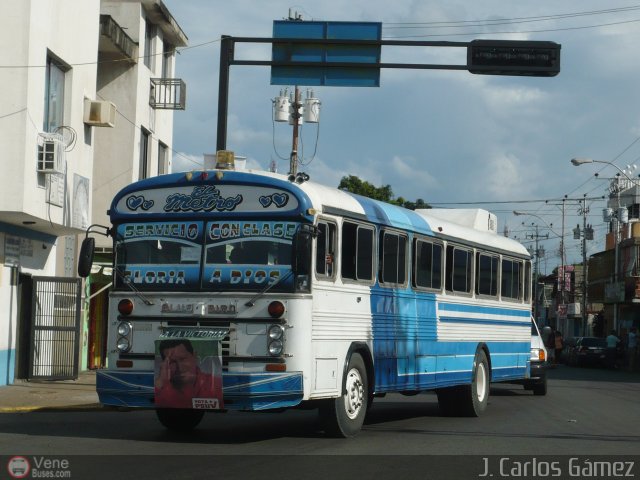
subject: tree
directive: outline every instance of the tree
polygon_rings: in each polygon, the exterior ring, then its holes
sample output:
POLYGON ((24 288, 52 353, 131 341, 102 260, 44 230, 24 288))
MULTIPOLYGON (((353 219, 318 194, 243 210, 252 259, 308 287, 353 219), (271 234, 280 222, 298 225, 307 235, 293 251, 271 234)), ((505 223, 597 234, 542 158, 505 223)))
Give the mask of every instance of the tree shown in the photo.
POLYGON ((351 175, 342 177, 338 188, 370 198, 387 202, 392 202, 393 193, 390 185, 386 185, 381 187, 376 187, 372 184, 366 181, 361 180, 358 176, 351 175))
POLYGON ((362 180, 358 177, 354 175, 342 177, 338 188, 370 198, 401 206, 413 210, 418 209, 431 208, 423 199, 419 198, 414 202, 406 200, 401 196, 395 199, 393 197, 393 192, 390 185, 386 185, 377 187, 370 183, 362 180))

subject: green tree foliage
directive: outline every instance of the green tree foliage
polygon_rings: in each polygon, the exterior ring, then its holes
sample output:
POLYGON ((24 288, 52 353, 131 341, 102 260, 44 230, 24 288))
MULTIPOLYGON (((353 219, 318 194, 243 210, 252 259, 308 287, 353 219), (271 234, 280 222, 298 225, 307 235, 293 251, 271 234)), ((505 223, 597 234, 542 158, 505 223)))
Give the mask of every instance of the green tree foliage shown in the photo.
POLYGON ((403 197, 393 198, 393 192, 390 185, 386 185, 377 187, 370 183, 362 180, 355 175, 343 176, 337 188, 370 198, 405 207, 412 210, 426 208, 431 208, 424 200, 419 198, 414 202, 406 200, 403 197))

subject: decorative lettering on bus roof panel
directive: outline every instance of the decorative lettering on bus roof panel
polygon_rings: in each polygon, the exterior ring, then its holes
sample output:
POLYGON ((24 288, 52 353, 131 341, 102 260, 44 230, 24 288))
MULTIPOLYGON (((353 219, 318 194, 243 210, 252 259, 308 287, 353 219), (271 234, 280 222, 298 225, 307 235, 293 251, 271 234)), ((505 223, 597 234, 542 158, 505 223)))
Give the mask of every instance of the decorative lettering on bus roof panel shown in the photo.
POLYGON ((168 188, 153 188, 131 192, 122 196, 117 202, 113 214, 155 214, 180 213, 237 212, 245 213, 250 212, 264 213, 296 211, 299 207, 299 203, 295 196, 290 193, 277 188, 260 186, 227 184, 223 185, 202 185, 179 186, 168 188))

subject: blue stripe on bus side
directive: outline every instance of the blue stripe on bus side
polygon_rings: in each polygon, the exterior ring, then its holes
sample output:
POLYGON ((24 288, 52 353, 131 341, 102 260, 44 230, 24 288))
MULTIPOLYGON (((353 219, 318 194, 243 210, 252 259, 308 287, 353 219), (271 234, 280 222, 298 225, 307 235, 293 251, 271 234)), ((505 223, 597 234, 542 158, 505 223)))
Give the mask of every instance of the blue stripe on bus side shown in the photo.
MULTIPOLYGON (((501 326, 529 327, 529 309, 522 309, 437 303, 435 293, 414 292, 409 289, 389 289, 375 285, 371 290, 371 302, 376 392, 429 389, 470 382, 472 367, 478 341, 439 341, 437 337, 437 311, 483 314, 493 318, 479 318, 446 316, 439 319, 444 321, 501 326), (526 317, 526 321, 516 320, 526 317)), ((493 380, 504 380, 524 377, 528 368, 530 345, 527 341, 511 342, 489 341, 486 344, 490 352, 493 380)))
POLYGON ((511 308, 491 307, 480 305, 473 305, 453 303, 447 303, 440 301, 438 305, 438 311, 446 311, 482 313, 493 315, 504 315, 522 317, 527 319, 527 323, 529 323, 529 319, 531 314, 529 309, 520 308, 520 309, 511 308))
POLYGON ((454 317, 440 316, 440 322, 449 323, 469 323, 486 325, 509 326, 514 326, 521 327, 530 325, 530 321, 523 322, 521 321, 495 320, 484 319, 480 318, 462 317, 454 317))

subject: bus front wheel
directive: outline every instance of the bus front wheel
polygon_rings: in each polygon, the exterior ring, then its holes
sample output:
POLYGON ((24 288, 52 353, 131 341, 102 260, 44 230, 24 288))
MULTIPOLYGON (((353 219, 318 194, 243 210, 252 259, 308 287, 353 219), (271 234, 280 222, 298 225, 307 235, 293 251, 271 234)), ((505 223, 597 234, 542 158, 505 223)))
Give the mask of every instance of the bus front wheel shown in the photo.
POLYGON ((157 418, 164 427, 172 431, 185 432, 192 430, 200 423, 204 415, 204 411, 200 410, 186 409, 162 408, 156 409, 157 418))
POLYGON ((367 375, 365 364, 360 354, 354 353, 349 360, 347 372, 343 381, 343 395, 334 399, 325 401, 319 410, 320 420, 325 433, 330 436, 341 437, 345 438, 355 436, 361 429, 366 413, 369 400, 367 375))

